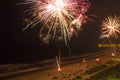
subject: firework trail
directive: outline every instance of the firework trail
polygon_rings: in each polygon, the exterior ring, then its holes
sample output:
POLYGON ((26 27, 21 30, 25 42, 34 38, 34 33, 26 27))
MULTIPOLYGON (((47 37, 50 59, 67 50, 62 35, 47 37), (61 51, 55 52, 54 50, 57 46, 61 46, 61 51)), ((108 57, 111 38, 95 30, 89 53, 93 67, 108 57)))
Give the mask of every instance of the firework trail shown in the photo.
POLYGON ((60 60, 61 62, 60 58, 60 54, 58 58, 56 55, 56 57, 57 69, 59 71, 61 71, 61 65, 60 60))
POLYGON ((83 23, 85 23, 87 18, 86 13, 88 10, 90 6, 90 2, 87 0, 26 0, 21 4, 29 5, 30 7, 29 9, 25 11, 28 15, 32 15, 30 19, 29 18, 30 22, 24 29, 24 30, 28 28, 29 27, 33 27, 39 24, 43 23, 43 24, 40 30, 40 37, 45 43, 49 43, 49 41, 50 39, 61 40, 65 41, 66 46, 67 45, 67 41, 70 40, 70 39, 74 32, 76 34, 77 31, 80 30, 81 27, 83 23))

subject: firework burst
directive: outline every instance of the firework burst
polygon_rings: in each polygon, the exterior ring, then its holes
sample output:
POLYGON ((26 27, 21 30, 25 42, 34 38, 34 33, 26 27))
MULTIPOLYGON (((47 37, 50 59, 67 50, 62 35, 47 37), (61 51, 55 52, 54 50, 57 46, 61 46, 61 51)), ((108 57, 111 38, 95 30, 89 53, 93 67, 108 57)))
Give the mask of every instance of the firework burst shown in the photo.
POLYGON ((115 38, 115 39, 119 38, 120 30, 120 17, 116 16, 110 16, 104 19, 106 20, 103 21, 102 28, 102 36, 101 37, 111 38, 115 38))
POLYGON ((87 16, 85 14, 88 10, 90 6, 90 5, 89 1, 83 0, 24 0, 26 1, 22 4, 31 5, 30 9, 26 11, 28 13, 32 15, 31 19, 30 17, 31 23, 27 25, 24 29, 24 30, 28 28, 29 27, 33 27, 41 23, 42 21, 43 25, 40 30, 40 36, 43 41, 47 43, 49 43, 49 39, 64 40, 67 46, 67 41, 70 40, 70 39, 73 34, 74 33, 81 28, 82 24, 86 22, 87 16))

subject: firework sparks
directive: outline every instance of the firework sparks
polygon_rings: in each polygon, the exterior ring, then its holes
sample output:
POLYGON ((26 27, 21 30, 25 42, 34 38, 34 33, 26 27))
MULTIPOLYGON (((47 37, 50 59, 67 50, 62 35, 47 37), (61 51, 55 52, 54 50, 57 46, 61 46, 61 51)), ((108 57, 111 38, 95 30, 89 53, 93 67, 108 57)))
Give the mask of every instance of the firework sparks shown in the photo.
POLYGON ((64 40, 67 46, 67 41, 70 40, 70 39, 74 32, 75 34, 76 32, 76 30, 80 29, 83 23, 87 22, 86 21, 87 16, 85 14, 89 8, 90 6, 90 4, 88 0, 87 1, 85 0, 25 0, 25 2, 23 4, 29 5, 29 3, 32 7, 28 10, 25 12, 29 12, 27 13, 32 14, 32 17, 30 18, 32 22, 25 27, 26 30, 29 26, 33 27, 37 25, 42 22, 43 24, 43 25, 40 30, 40 36, 43 40, 44 41, 48 43, 49 38, 60 40, 64 40))
POLYGON ((103 25, 102 30, 102 36, 100 37, 113 38, 117 38, 115 39, 119 38, 119 35, 117 34, 120 34, 120 17, 116 16, 112 16, 114 17, 110 16, 106 18, 103 22, 102 27, 103 25))

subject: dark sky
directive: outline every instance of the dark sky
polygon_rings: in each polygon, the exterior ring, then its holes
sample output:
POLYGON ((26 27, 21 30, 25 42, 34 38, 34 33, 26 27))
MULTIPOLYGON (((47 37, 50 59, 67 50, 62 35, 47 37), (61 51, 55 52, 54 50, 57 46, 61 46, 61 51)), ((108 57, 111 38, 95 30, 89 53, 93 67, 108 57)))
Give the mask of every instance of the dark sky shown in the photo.
MULTIPOLYGON (((56 54, 57 56, 58 54, 59 47, 57 42, 52 43, 48 45, 43 45, 40 41, 39 37, 38 36, 38 28, 31 29, 25 30, 27 31, 22 32, 23 27, 24 29, 23 20, 24 16, 23 12, 26 8, 25 6, 21 5, 16 5, 16 3, 18 3, 22 1, 23 0, 5 0, 7 1, 2 4, 1 16, 0 14, 2 20, 1 32, 1 45, 0 60, 1 63, 20 62, 35 61, 50 58, 55 58, 56 54)), ((99 39, 100 33, 100 26, 102 21, 106 16, 116 14, 116 15, 120 15, 120 0, 90 0, 91 2, 91 6, 88 12, 88 16, 94 21, 89 21, 84 25, 83 26, 83 30, 77 34, 79 35, 78 37, 74 36, 72 38, 70 42, 70 51, 72 55, 75 55, 83 53, 92 52, 98 50, 97 45, 100 41, 99 39), (93 17, 89 15, 96 15, 96 17, 93 17)), ((68 54, 68 48, 61 44, 62 56, 67 56, 68 54)))

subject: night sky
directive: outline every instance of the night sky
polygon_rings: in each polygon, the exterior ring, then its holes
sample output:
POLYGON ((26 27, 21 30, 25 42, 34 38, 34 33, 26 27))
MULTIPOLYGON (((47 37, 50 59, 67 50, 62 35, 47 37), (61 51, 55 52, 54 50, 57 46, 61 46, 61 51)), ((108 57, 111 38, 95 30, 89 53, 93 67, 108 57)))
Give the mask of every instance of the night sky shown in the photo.
MULTIPOLYGON (((39 36, 39 27, 37 27, 33 29, 28 29, 24 31, 21 30, 25 27, 23 24, 23 19, 25 18, 25 14, 22 12, 27 9, 26 6, 22 5, 15 5, 18 3, 22 1, 23 0, 6 0, 6 2, 3 2, 2 8, 0 12, 1 13, 3 13, 0 15, 2 20, 1 21, 2 25, 0 30, 1 34, 1 43, 0 62, 1 64, 5 63, 9 63, 28 62, 32 62, 50 58, 55 58, 56 55, 58 55, 59 48, 59 44, 57 42, 53 42, 48 45, 45 45, 40 41, 39 36)), ((115 14, 120 16, 120 0, 90 0, 91 4, 91 6, 87 14, 93 21, 87 21, 87 23, 82 26, 83 28, 81 29, 83 30, 78 33, 78 37, 74 36, 71 38, 70 45, 70 49, 71 55, 75 55, 84 53, 93 52, 99 50, 99 49, 97 46, 100 41, 99 37, 100 35, 100 31, 101 27, 100 26, 102 22, 103 19, 108 16, 111 15, 115 14), (94 17, 91 15, 95 15, 94 17)), ((62 57, 67 56, 68 56, 69 49, 62 43, 61 44, 61 52, 62 57)))

